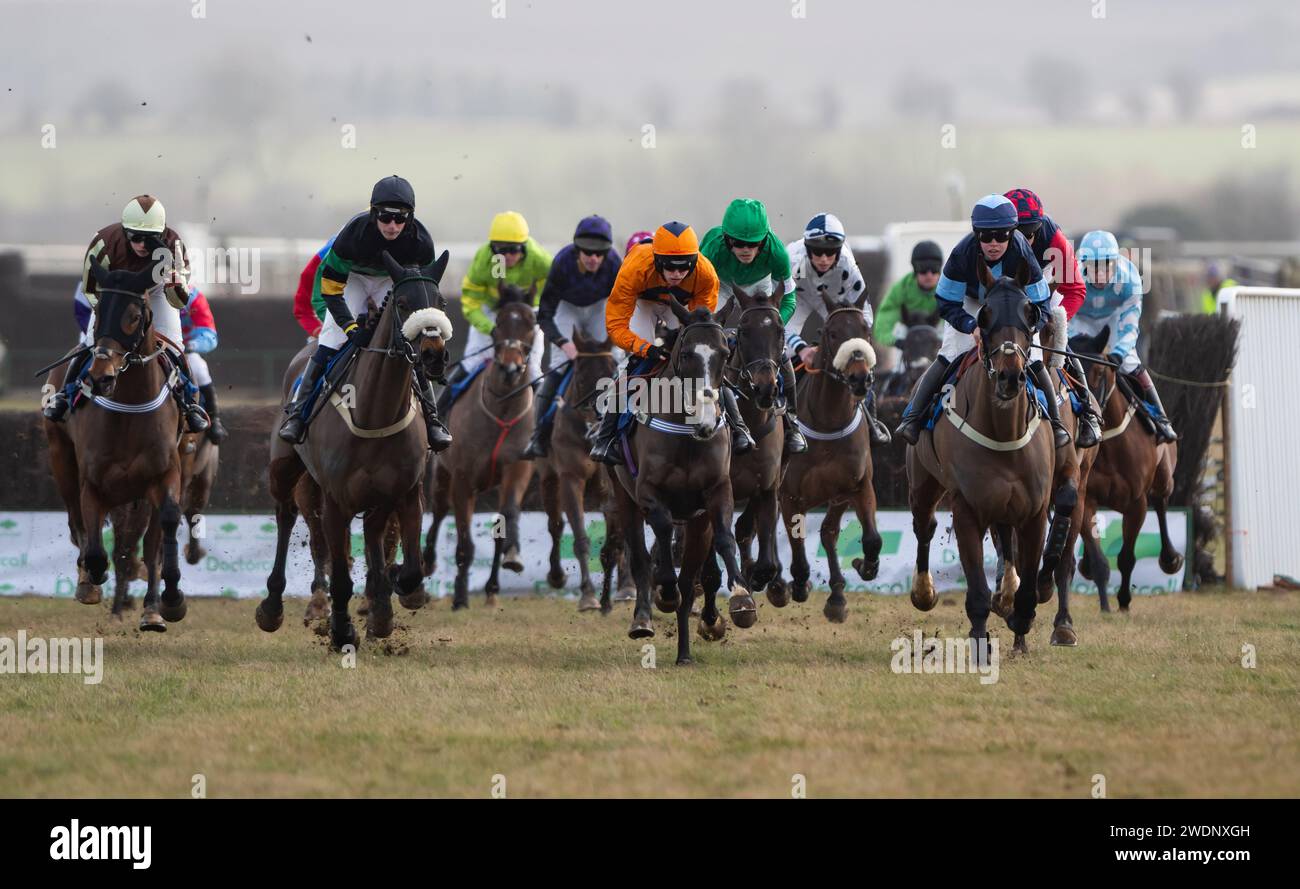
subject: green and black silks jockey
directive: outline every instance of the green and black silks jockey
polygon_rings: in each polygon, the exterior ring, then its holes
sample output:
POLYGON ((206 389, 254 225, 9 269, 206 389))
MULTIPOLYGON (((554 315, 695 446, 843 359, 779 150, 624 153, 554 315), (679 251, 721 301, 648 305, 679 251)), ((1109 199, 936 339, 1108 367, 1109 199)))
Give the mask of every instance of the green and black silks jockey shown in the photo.
MULTIPOLYGON (((702 240, 700 251, 714 266, 720 282, 718 298, 719 306, 729 304, 737 287, 752 293, 764 291, 780 299, 779 309, 783 325, 795 309, 794 283, 785 246, 771 230, 764 205, 759 200, 739 198, 731 201, 724 214, 722 224, 708 231, 702 240)), ((782 365, 782 387, 785 404, 785 448, 788 453, 799 453, 807 450, 807 443, 795 424, 796 404, 795 378, 792 365, 787 355, 782 365)))
MULTIPOLYGON (((403 267, 429 265, 435 257, 434 241, 423 224, 414 217, 415 197, 410 183, 396 175, 381 179, 373 188, 369 210, 353 217, 340 230, 319 266, 317 278, 319 295, 327 310, 320 333, 318 349, 306 366, 295 400, 285 408, 289 415, 278 434, 284 441, 299 443, 307 431, 303 409, 329 361, 357 334, 357 316, 366 311, 367 303, 382 304, 393 283, 381 256, 385 250, 403 267)), ((432 384, 416 364, 416 393, 423 406, 430 446, 435 451, 445 450, 452 439, 438 418, 432 384)))

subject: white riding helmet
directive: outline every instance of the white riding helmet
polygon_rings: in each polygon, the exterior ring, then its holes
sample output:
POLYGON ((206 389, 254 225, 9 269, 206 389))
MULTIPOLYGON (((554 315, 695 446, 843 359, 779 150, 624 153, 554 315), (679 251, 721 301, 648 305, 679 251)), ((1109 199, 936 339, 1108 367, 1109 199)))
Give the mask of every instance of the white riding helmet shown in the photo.
POLYGON ((165 209, 160 201, 147 194, 134 197, 124 208, 122 214, 122 225, 126 230, 161 235, 166 227, 165 209))

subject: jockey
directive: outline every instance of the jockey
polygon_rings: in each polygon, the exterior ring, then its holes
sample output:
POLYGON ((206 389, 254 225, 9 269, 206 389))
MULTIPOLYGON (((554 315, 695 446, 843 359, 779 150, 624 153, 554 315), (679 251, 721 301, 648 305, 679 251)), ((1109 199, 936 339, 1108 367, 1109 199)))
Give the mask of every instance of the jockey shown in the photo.
POLYGON ((562 248, 555 256, 550 266, 537 318, 538 325, 551 345, 548 373, 543 379, 534 413, 536 420, 531 441, 522 456, 526 459, 545 457, 548 452, 553 413, 550 409, 564 375, 558 369, 575 358, 579 352, 569 337, 575 328, 580 329, 585 337, 599 342, 606 338, 605 305, 622 263, 620 255, 613 249, 611 224, 597 214, 581 219, 575 230, 572 243, 562 248))
MULTIPOLYGON (((179 310, 187 304, 189 265, 184 245, 175 231, 166 226, 165 210, 161 202, 149 195, 141 195, 132 199, 124 208, 120 222, 105 227, 96 233, 85 255, 82 279, 78 286, 76 299, 84 301, 93 310, 97 303, 98 284, 91 272, 91 262, 99 263, 105 269, 138 272, 154 267, 158 260, 157 253, 162 250, 170 258, 170 268, 164 272, 164 279, 148 291, 153 330, 163 339, 163 347, 187 379, 190 375, 182 350, 182 331, 179 310)), ((85 352, 69 364, 63 389, 52 394, 42 411, 46 418, 59 423, 65 418, 89 352, 85 352)), ((201 432, 209 429, 209 419, 194 399, 189 387, 182 381, 174 392, 182 407, 188 432, 201 432)), ((89 336, 93 339, 94 319, 92 314, 88 319, 89 336)))
MULTIPOLYGON (((630 374, 647 365, 656 367, 668 358, 669 350, 655 340, 655 323, 661 319, 670 328, 679 328, 680 324, 668 305, 668 299, 674 299, 691 311, 700 308, 716 311, 719 285, 717 275, 708 258, 700 254, 699 243, 693 228, 675 220, 660 226, 648 248, 638 245, 625 257, 606 304, 606 329, 614 344, 626 352, 625 374, 630 374)), ((619 410, 611 409, 604 413, 590 455, 594 460, 612 465, 620 463, 620 454, 615 448, 620 417, 619 410)), ((754 443, 742 418, 733 392, 725 385, 720 388, 728 422, 731 426, 733 454, 741 454, 753 449, 754 443)))
MULTIPOLYGON (((357 334, 359 328, 356 316, 367 310, 368 302, 382 303, 394 284, 381 258, 385 249, 401 266, 424 266, 434 261, 434 242, 423 224, 414 217, 415 197, 410 182, 394 174, 379 181, 372 190, 369 210, 356 215, 342 227, 322 259, 315 279, 328 313, 320 330, 317 350, 305 367, 295 400, 284 409, 289 415, 279 431, 279 438, 291 443, 302 442, 308 424, 303 410, 330 360, 357 334)), ((437 453, 447 448, 452 438, 437 416, 432 385, 418 362, 415 367, 415 390, 422 404, 430 448, 437 453)))
POLYGON ((320 266, 336 239, 330 238, 325 244, 309 261, 300 274, 299 282, 294 298, 293 310, 296 320, 310 338, 317 338, 321 330, 326 310, 323 300, 319 298, 320 284, 320 266))
POLYGON ((1179 437, 1172 427, 1149 373, 1139 361, 1136 350, 1142 306, 1143 284, 1139 270, 1127 257, 1121 256, 1116 238, 1108 231, 1091 231, 1082 238, 1078 253, 1086 278, 1086 299, 1070 323, 1069 334, 1096 336, 1104 328, 1109 327, 1109 340, 1104 352, 1134 384, 1141 398, 1156 409, 1155 421, 1157 442, 1177 441, 1179 437))
MULTIPOLYGON (((803 238, 786 246, 794 272, 796 303, 792 312, 787 315, 783 306, 782 315, 787 333, 786 362, 782 369, 783 385, 786 392, 795 392, 790 356, 796 355, 805 366, 811 365, 818 348, 807 343, 801 338, 801 332, 809 316, 814 312, 824 320, 829 313, 821 294, 828 293, 837 301, 854 301, 867 288, 851 249, 847 249, 845 230, 839 218, 829 213, 821 213, 812 218, 805 228, 803 238)), ((883 445, 890 441, 890 431, 875 417, 875 404, 873 399, 863 403, 873 443, 883 445)), ((869 301, 864 301, 862 312, 869 328, 873 325, 873 312, 869 301)), ((792 398, 789 413, 793 413, 794 406, 792 398)))
MULTIPOLYGON (((716 270, 720 281, 719 300, 727 305, 734 296, 734 287, 762 290, 765 286, 770 294, 781 296, 779 307, 782 324, 787 323, 796 308, 795 282, 791 273, 791 262, 785 246, 771 230, 764 205, 759 200, 738 198, 731 201, 724 214, 722 224, 707 232, 699 249, 716 270)), ((796 424, 797 403, 794 373, 787 349, 782 368, 782 388, 787 407, 784 448, 787 453, 800 453, 807 450, 807 443, 796 424)))
MULTIPOLYGON (((1046 326, 1054 347, 1064 351, 1068 344, 1068 324, 1078 311, 1085 299, 1085 284, 1072 244, 1061 228, 1044 212, 1041 201, 1035 193, 1027 189, 1014 189, 1004 195, 1017 206, 1019 231, 1028 241, 1047 279, 1052 296, 1052 321, 1046 326), (1065 315, 1065 324, 1060 323, 1060 313, 1065 315)), ((1062 367, 1068 360, 1070 369, 1069 379, 1081 405, 1080 414, 1081 422, 1075 445, 1080 448, 1095 447, 1100 441, 1100 419, 1093 410, 1087 389, 1086 374, 1079 359, 1046 353, 1046 362, 1049 367, 1062 367)))
MULTIPOLYGON (((440 398, 439 409, 445 413, 451 409, 453 386, 468 377, 472 371, 491 360, 492 332, 494 328, 499 284, 503 282, 528 290, 535 287, 537 296, 542 295, 553 258, 530 235, 526 219, 515 210, 496 214, 490 225, 488 241, 477 250, 462 281, 461 298, 462 312, 470 327, 462 359, 456 365, 440 398)), ((532 350, 528 360, 528 376, 535 381, 541 376, 540 364, 545 342, 541 331, 535 331, 532 350)))
MULTIPOLYGON (((979 259, 983 259, 993 277, 1014 277, 1023 265, 1029 273, 1025 294, 1040 309, 1042 320, 1047 318, 1051 294, 1029 243, 1017 230, 1018 216, 1015 205, 1003 195, 991 194, 980 199, 974 206, 971 218, 972 231, 955 246, 946 263, 937 286, 938 306, 947 324, 939 356, 921 378, 895 432, 907 442, 914 445, 951 363, 977 345, 974 334, 978 332, 976 319, 984 294, 978 271, 979 259)), ((1048 397, 1045 401, 1057 448, 1067 445, 1071 439, 1061 420, 1056 399, 1048 397)), ((1046 368, 1040 359, 1028 365, 1037 386, 1047 393, 1052 392, 1046 368)))
POLYGON ((626 256, 631 253, 632 249, 636 246, 653 242, 654 233, 649 231, 637 231, 627 241, 623 255, 626 256))
POLYGON ((902 321, 904 308, 910 313, 927 316, 937 311, 935 290, 937 286, 944 258, 941 247, 934 241, 924 240, 917 243, 912 250, 911 261, 912 270, 894 283, 880 304, 876 314, 875 337, 881 346, 892 347, 899 343, 906 334, 906 327, 902 321))

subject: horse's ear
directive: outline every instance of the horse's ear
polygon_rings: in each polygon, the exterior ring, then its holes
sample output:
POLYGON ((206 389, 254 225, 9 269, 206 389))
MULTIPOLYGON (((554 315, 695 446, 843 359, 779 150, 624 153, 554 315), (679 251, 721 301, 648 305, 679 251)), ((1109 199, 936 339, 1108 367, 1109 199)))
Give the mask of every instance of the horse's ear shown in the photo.
POLYGON ((422 274, 427 277, 432 278, 436 283, 440 284, 447 267, 449 259, 449 251, 445 250, 433 263, 421 270, 422 274))
POLYGON ((928 326, 937 327, 941 316, 937 309, 924 317, 924 321, 928 326))
POLYGON ((900 310, 900 322, 906 327, 917 326, 916 318, 907 306, 902 306, 900 310))
POLYGON ((507 283, 504 278, 500 278, 497 286, 499 302, 505 302, 507 295, 507 283))
POLYGON ((1093 338, 1093 351, 1098 354, 1102 353, 1107 343, 1109 342, 1111 329, 1109 324, 1106 324, 1097 335, 1093 338))
POLYGON ((674 315, 683 326, 688 325, 691 321, 691 312, 681 305, 675 297, 670 296, 667 304, 674 315))
POLYGON ((824 289, 819 292, 824 303, 827 308, 828 312, 832 312, 836 310, 840 307, 830 295, 828 290, 824 289))
POLYGON ((1042 317, 1041 311, 1038 305, 1031 302, 1025 302, 1022 307, 1021 311, 1023 320, 1028 330, 1033 331, 1037 329, 1042 317))
POLYGON ((722 308, 713 315, 713 320, 722 325, 730 314, 736 297, 733 294, 722 307, 722 308))
POLYGON ((1029 284, 1032 278, 1032 272, 1027 261, 1021 261, 1018 265, 1015 277, 1017 284, 1023 289, 1029 284))
POLYGON ((981 331, 986 330, 990 321, 991 310, 987 304, 982 304, 976 316, 977 326, 981 331))
POLYGON ((537 285, 535 280, 530 286, 526 293, 528 305, 536 305, 537 285))
POLYGON ((406 271, 404 267, 395 260, 387 250, 382 250, 381 256, 387 271, 391 279, 395 282, 405 277, 406 271))
POLYGON ((131 277, 125 289, 138 293, 145 293, 164 280, 163 262, 159 262, 152 267, 142 270, 131 277))
POLYGON ((868 289, 864 282, 862 283, 862 287, 857 299, 853 302, 854 306, 860 309, 864 306, 868 298, 868 289))
POLYGON ((728 306, 733 301, 738 301, 742 309, 747 309, 753 307, 756 298, 743 288, 736 285, 732 285, 732 297, 728 301, 728 306))
POLYGON ((977 273, 979 281, 986 292, 992 287, 994 281, 982 251, 977 251, 977 273))
POLYGON ((575 323, 572 329, 572 334, 571 339, 579 351, 590 351, 586 347, 589 343, 584 334, 581 326, 575 323))

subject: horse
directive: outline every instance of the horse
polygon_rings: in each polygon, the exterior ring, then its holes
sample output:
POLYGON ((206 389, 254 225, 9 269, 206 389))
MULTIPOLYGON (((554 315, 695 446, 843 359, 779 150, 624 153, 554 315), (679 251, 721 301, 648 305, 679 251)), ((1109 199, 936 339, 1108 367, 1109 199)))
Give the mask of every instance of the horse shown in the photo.
POLYGON ((468 576, 475 549, 471 534, 475 502, 479 494, 499 487, 499 513, 494 528, 494 553, 491 572, 485 588, 487 607, 494 608, 499 590, 499 568, 521 573, 523 566, 519 549, 519 525, 520 503, 534 471, 533 461, 522 459, 534 422, 534 394, 527 376, 528 360, 537 325, 532 304, 536 289, 523 290, 503 281, 500 285, 491 361, 469 384, 460 397, 461 408, 451 413, 449 421, 454 440, 435 466, 431 525, 427 533, 424 552, 424 570, 432 573, 436 556, 436 538, 444 517, 453 509, 457 533, 456 566, 453 611, 469 607, 468 576))
POLYGON ((937 310, 928 314, 910 311, 905 305, 901 310, 901 323, 907 327, 906 335, 895 345, 901 350, 901 359, 893 371, 879 376, 876 387, 877 398, 906 397, 938 354, 942 344, 942 335, 938 328, 940 318, 937 310))
MULTIPOLYGON (((263 631, 274 632, 282 623, 287 547, 298 510, 295 493, 304 472, 319 486, 322 499, 321 523, 330 561, 330 645, 337 651, 359 643, 347 606, 352 595, 350 526, 353 516, 364 513, 368 634, 379 639, 391 635, 393 627, 391 593, 395 583, 403 606, 418 609, 425 601, 419 542, 423 512, 421 485, 428 453, 427 435, 414 394, 414 365, 421 361, 429 378, 441 376, 451 331, 439 285, 448 261, 447 251, 427 266, 404 268, 385 251, 382 255, 393 284, 381 307, 368 313, 368 324, 348 348, 354 350, 341 378, 330 372, 335 389, 325 384, 313 409, 319 412, 302 444, 289 445, 271 431, 270 492, 276 503, 277 544, 275 560, 267 582, 268 594, 256 608, 256 622, 263 631), (400 525, 404 561, 400 568, 388 569, 383 552, 386 526, 394 513, 400 525)), ((287 369, 282 396, 287 404, 308 353, 303 349, 287 369)))
MULTIPOLYGON (((729 385, 736 387, 740 410, 756 444, 754 450, 731 459, 730 472, 733 501, 743 507, 734 525, 744 586, 752 592, 766 587, 779 570, 776 534, 778 520, 778 492, 783 470, 784 413, 779 407, 780 369, 784 346, 784 331, 779 311, 770 292, 750 292, 733 284, 733 299, 718 315, 725 321, 738 304, 734 347, 723 371, 729 385), (750 545, 756 535, 758 539, 758 560, 752 559, 750 545)), ((715 555, 708 556, 701 573, 704 590, 719 589, 722 575, 715 555)))
MULTIPOLYGON (((730 479, 731 444, 720 408, 719 387, 723 384, 722 369, 730 354, 725 329, 707 309, 688 310, 672 298, 666 303, 680 324, 661 374, 650 385, 651 403, 639 413, 636 435, 622 439, 628 462, 609 467, 638 594, 628 636, 636 640, 655 636, 651 615, 651 582, 655 604, 663 613, 677 612, 677 665, 691 665, 689 622, 698 574, 712 548, 723 558, 730 592, 729 609, 733 621, 742 629, 754 625, 757 608, 748 590, 741 586, 732 524, 734 507, 730 479), (685 522, 686 528, 680 572, 675 571, 672 557, 674 523, 685 522), (645 540, 645 523, 649 521, 657 542, 653 568, 645 540), (680 409, 671 401, 680 392, 680 409)), ((706 641, 719 641, 725 636, 726 622, 716 607, 716 590, 707 590, 697 630, 706 641)))
MULTIPOLYGON (((181 433, 181 415, 171 393, 175 370, 169 371, 162 364, 165 346, 154 329, 146 292, 155 284, 156 267, 135 273, 119 270, 109 271, 93 261, 88 267, 97 281, 99 293, 91 361, 81 392, 91 402, 72 412, 64 423, 43 420, 53 474, 68 513, 71 542, 78 548, 78 600, 88 605, 99 602, 98 586, 107 580, 108 555, 103 544, 103 521, 111 512, 114 517, 114 557, 118 584, 112 613, 117 617, 130 603, 127 586, 134 573, 135 547, 143 532, 143 556, 148 583, 140 624, 142 631, 160 632, 186 616, 187 606, 180 584, 176 532, 179 525, 181 472, 178 444, 181 433), (160 573, 165 587, 159 597, 158 584, 160 573)), ((46 392, 59 384, 63 372, 54 370, 46 382, 46 392)))
POLYGON ((929 570, 929 546, 936 528, 935 507, 946 490, 951 498, 954 531, 967 584, 966 605, 974 656, 985 662, 989 651, 978 644, 988 638, 987 619, 993 602, 984 571, 983 539, 988 528, 1010 527, 1017 536, 1015 559, 1018 579, 1012 612, 1006 619, 1015 636, 1014 649, 1024 654, 1038 602, 1037 584, 1056 460, 1050 425, 1043 422, 1025 385, 1033 334, 1041 324, 1040 310, 1026 298, 1024 270, 1017 279, 1002 277, 994 281, 986 265, 979 265, 986 296, 977 316, 977 363, 943 394, 943 410, 934 427, 906 450, 914 533, 918 544, 910 601, 921 611, 930 611, 939 600, 929 570))
POLYGON ((184 552, 186 561, 192 565, 198 564, 206 552, 200 541, 204 530, 202 515, 207 507, 215 481, 219 462, 219 445, 211 441, 205 433, 193 433, 187 432, 182 435, 179 448, 182 480, 181 510, 186 522, 188 537, 184 552))
MULTIPOLYGON (((1097 506, 1106 506, 1123 514, 1122 545, 1117 560, 1121 575, 1117 597, 1120 611, 1128 612, 1131 600, 1130 581, 1136 561, 1135 544, 1150 504, 1155 509, 1159 523, 1161 546, 1158 562, 1165 574, 1174 574, 1183 566, 1183 557, 1174 547, 1168 533, 1167 508, 1178 454, 1176 442, 1158 443, 1142 422, 1131 422, 1139 408, 1122 393, 1114 366, 1093 362, 1089 371, 1089 385, 1101 406, 1102 438, 1087 486, 1083 522, 1086 529, 1080 573, 1097 584, 1101 612, 1111 611, 1107 591, 1110 567, 1094 531, 1097 506)), ((1077 336, 1071 338, 1071 350, 1098 358, 1109 340, 1109 327, 1103 328, 1095 337, 1077 336)))
POLYGON ((819 536, 827 555, 831 589, 822 613, 830 622, 839 623, 847 619, 846 582, 840 567, 837 548, 842 515, 851 504, 862 526, 862 556, 851 563, 863 581, 877 577, 882 540, 877 529, 869 423, 861 402, 870 392, 876 356, 869 342, 870 330, 862 310, 867 296, 864 290, 854 302, 840 302, 823 292, 828 313, 822 325, 819 345, 812 367, 805 366, 799 394, 804 435, 809 441, 808 451, 791 457, 780 486, 781 514, 792 549, 791 582, 788 587, 778 574, 767 587, 768 601, 777 607, 808 600, 810 569, 805 547, 807 510, 827 506, 819 536))
POLYGON ((624 547, 607 475, 598 471, 600 465, 589 457, 588 432, 599 419, 592 403, 602 380, 611 379, 618 373, 610 339, 598 341, 587 338, 580 326, 575 325, 571 339, 578 351, 572 363, 572 376, 562 397, 557 398, 551 449, 545 459, 538 461, 540 488, 552 541, 548 581, 553 588, 562 589, 565 584, 565 573, 560 563, 560 545, 566 518, 573 531, 573 553, 579 564, 580 576, 578 611, 598 610, 607 615, 612 610, 611 601, 626 601, 636 597, 630 586, 630 572, 625 570, 624 547), (590 542, 585 526, 584 494, 589 482, 594 482, 602 501, 606 524, 605 537, 600 556, 603 574, 602 592, 598 600, 590 576, 589 560, 590 542), (611 600, 612 578, 617 567, 621 581, 618 595, 611 600))

